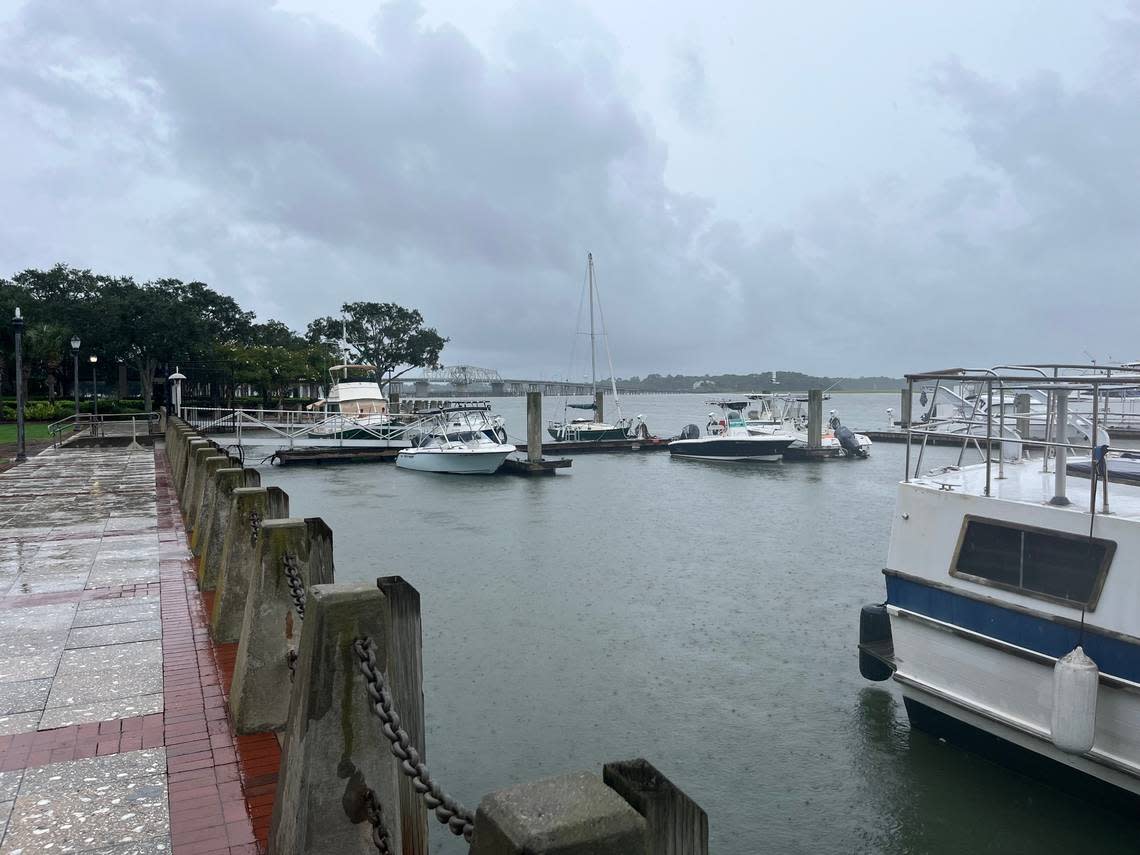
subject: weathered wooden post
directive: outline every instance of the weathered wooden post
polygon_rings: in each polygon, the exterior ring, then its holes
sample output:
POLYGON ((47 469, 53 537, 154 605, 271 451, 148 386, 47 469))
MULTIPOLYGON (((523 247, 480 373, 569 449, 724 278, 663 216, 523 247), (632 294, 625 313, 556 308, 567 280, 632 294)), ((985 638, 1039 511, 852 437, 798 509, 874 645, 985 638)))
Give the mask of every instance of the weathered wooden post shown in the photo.
POLYGON ((215 474, 209 505, 209 510, 200 542, 201 546, 198 577, 199 588, 203 591, 215 590, 221 571, 221 564, 228 524, 232 511, 234 490, 241 487, 260 485, 259 473, 255 470, 247 470, 235 467, 220 468, 215 474))
MULTIPOLYGON (((372 638, 379 662, 387 661, 391 635, 384 594, 373 584, 361 583, 315 586, 308 591, 305 618, 285 734, 269 838, 269 855, 318 855, 374 852, 371 828, 363 808, 365 791, 371 790, 382 807, 390 837, 390 851, 415 855, 426 855, 426 849, 408 848, 401 825, 393 819, 402 815, 398 767, 381 735, 352 643, 362 637, 372 638)), ((426 811, 419 798, 415 810, 426 811)))
POLYGON ((231 492, 233 500, 226 531, 211 618, 211 631, 216 642, 225 643, 239 640, 250 581, 257 564, 257 553, 261 528, 265 520, 288 517, 288 495, 278 487, 238 487, 231 492))
POLYGON ((594 395, 594 422, 604 422, 604 391, 596 391, 594 395))
POLYGON ((262 523, 257 559, 246 599, 229 700, 234 725, 239 733, 279 730, 285 726, 288 714, 290 677, 290 641, 299 638, 309 590, 316 584, 330 584, 334 581, 332 532, 321 518, 285 518, 266 520, 262 523))
POLYGON ((904 387, 901 391, 900 404, 900 421, 899 426, 904 430, 908 428, 911 424, 913 399, 909 389, 904 387))
MULTIPOLYGON (((1015 397, 1016 429, 1022 440, 1028 440, 1030 431, 1030 396, 1025 393, 1019 393, 1015 397)), ((1023 443, 1023 457, 1027 451, 1027 447, 1023 443)))
POLYGON ((807 445, 809 450, 822 448, 822 414, 823 394, 821 389, 811 389, 808 393, 808 412, 807 445))
MULTIPOLYGON (((401 576, 377 578, 377 586, 384 595, 387 609, 386 618, 390 632, 385 671, 390 677, 393 701, 415 748, 426 764, 426 729, 423 684, 421 613, 419 592, 401 576)), ((407 776, 400 775, 400 813, 396 820, 403 830, 405 851, 428 853, 427 814, 413 783, 407 776)))
POLYGON ((538 463, 542 461, 542 396, 540 391, 527 391, 527 458, 529 463, 538 463))
POLYGON ((708 817, 704 810, 645 759, 604 764, 602 780, 619 794, 646 820, 649 836, 649 851, 655 855, 708 855, 708 817))

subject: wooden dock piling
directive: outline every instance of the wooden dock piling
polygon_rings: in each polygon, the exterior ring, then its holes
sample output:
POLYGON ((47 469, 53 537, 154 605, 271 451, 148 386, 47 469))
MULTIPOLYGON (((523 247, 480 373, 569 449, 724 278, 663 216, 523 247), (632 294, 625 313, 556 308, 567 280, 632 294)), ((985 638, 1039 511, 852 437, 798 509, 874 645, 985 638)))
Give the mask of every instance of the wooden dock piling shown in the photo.
POLYGON ((822 414, 823 394, 821 389, 811 389, 808 393, 808 451, 822 448, 822 414))

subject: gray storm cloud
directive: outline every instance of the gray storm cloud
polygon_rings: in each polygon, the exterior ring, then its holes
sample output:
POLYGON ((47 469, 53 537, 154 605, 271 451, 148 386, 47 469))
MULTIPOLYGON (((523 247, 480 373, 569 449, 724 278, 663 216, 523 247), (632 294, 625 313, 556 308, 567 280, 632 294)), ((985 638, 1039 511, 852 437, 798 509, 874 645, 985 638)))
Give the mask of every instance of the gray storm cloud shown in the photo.
MULTIPOLYGON (((773 229, 718 218, 714 200, 675 192, 666 181, 668 142, 620 83, 622 58, 611 40, 560 39, 532 28, 513 35, 503 56, 491 58, 453 25, 427 25, 419 7, 404 1, 383 6, 367 39, 266 3, 52 2, 28 3, 8 28, 0 61, 0 103, 9 119, 0 131, 0 189, 17 204, 0 229, 0 274, 61 261, 116 273, 203 279, 259 311, 299 326, 348 299, 393 299, 416 306, 452 340, 444 359, 548 376, 565 371, 587 249, 597 257, 618 372, 800 369, 825 373, 888 373, 954 363, 1078 357, 1085 347, 1102 357, 1133 358, 1137 219, 1140 158, 1136 29, 1119 28, 1102 76, 1082 90, 1045 73, 1011 88, 948 59, 930 66, 929 90, 955 112, 976 162, 932 193, 915 191, 891 176, 857 176, 773 229)), ((678 71, 677 105, 707 119, 706 67, 694 52, 678 71)))

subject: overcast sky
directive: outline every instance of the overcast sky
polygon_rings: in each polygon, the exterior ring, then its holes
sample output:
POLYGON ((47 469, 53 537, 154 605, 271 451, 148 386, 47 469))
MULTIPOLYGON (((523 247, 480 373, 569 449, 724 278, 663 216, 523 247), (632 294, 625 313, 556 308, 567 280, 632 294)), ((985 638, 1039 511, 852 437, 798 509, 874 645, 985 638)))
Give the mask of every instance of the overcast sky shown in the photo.
POLYGON ((1136 328, 1140 291, 1140 5, 1062 0, 913 2, 534 2, 445 0, 439 2, 58 0, 23 3, 0 0, 0 276, 61 261, 107 273, 199 279, 296 329, 347 300, 392 300, 415 307, 450 340, 443 361, 492 367, 512 376, 566 376, 588 250, 594 252, 617 374, 786 370, 852 375, 1017 361, 1140 359, 1136 328))

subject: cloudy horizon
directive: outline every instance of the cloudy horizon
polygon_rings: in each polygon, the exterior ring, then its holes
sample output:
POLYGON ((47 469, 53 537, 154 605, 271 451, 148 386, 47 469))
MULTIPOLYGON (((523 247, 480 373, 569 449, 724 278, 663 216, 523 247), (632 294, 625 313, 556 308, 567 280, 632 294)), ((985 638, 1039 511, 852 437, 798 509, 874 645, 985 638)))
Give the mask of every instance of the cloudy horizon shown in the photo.
POLYGON ((1133 3, 816 3, 787 8, 728 2, 703 15, 689 5, 495 2, 222 2, 0 2, 1 189, 9 205, 0 234, 0 276, 61 262, 110 274, 202 280, 258 313, 298 328, 352 300, 392 300, 418 309, 449 341, 443 362, 494 367, 509 376, 566 376, 588 251, 594 252, 618 376, 794 370, 817 375, 897 375, 936 367, 1028 361, 1133 360, 1140 211, 1140 5, 1133 3))

